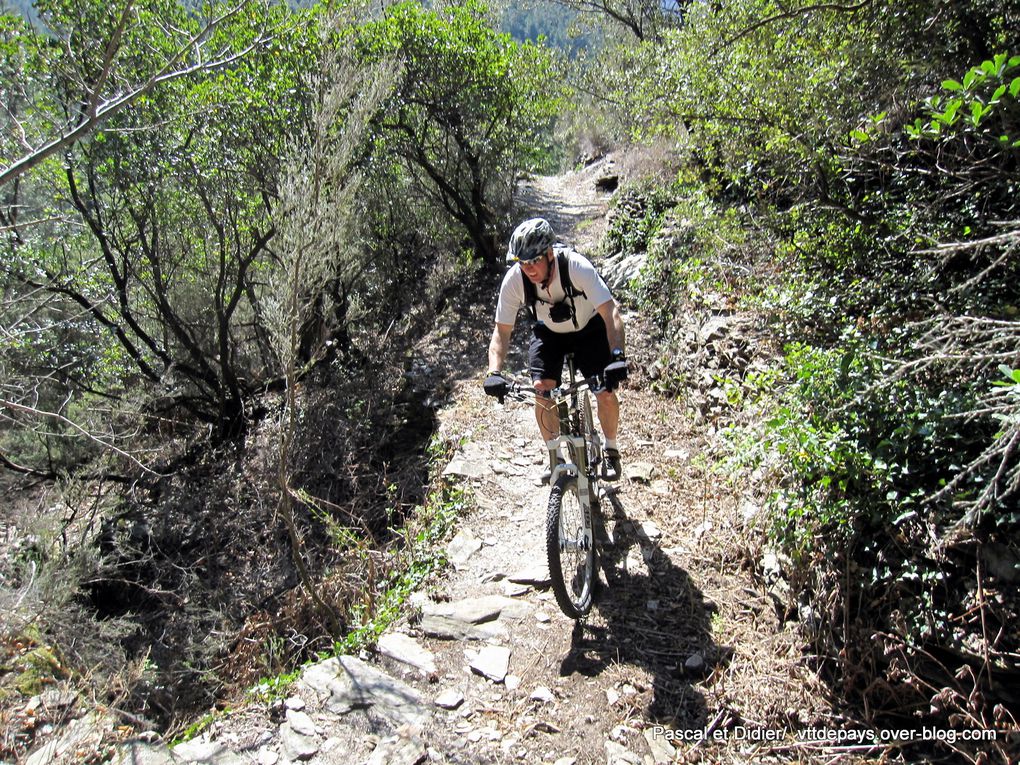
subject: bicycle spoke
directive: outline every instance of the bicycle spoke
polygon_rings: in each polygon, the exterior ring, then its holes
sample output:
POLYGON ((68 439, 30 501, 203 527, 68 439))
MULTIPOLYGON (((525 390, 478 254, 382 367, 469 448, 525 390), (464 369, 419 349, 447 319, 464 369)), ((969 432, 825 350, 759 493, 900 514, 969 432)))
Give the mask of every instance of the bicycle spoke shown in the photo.
POLYGON ((575 476, 563 476, 551 491, 547 523, 547 549, 553 589, 557 602, 565 614, 573 618, 584 616, 591 609, 595 571, 595 556, 591 536, 591 525, 590 508, 580 499, 575 476))

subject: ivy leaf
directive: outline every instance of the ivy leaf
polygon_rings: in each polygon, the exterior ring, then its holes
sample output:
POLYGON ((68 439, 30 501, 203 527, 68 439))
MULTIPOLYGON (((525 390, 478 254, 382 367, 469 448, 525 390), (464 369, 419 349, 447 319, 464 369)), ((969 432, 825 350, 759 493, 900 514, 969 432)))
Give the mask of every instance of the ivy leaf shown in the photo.
POLYGON ((978 126, 986 112, 986 108, 979 102, 976 101, 971 103, 971 122, 976 126, 978 126))
POLYGON ((957 117, 957 112, 963 104, 962 99, 955 99, 950 101, 942 115, 939 115, 939 119, 949 125, 953 124, 957 117))
MULTIPOLYGON (((1005 364, 999 364, 998 369, 1005 378, 1015 384, 1020 384, 1020 369, 1015 370, 1005 364)), ((1007 386, 1011 383, 1003 381, 995 381, 995 384, 1001 386, 1007 386)))

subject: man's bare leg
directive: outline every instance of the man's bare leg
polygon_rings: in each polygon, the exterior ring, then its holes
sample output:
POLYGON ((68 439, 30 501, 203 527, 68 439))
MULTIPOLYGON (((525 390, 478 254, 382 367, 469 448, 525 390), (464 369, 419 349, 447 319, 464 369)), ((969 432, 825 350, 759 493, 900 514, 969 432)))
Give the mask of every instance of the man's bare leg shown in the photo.
POLYGON ((606 439, 615 444, 618 433, 620 410, 619 400, 615 392, 603 391, 596 395, 596 400, 599 423, 606 439))
POLYGON ((543 439, 549 452, 549 475, 542 474, 543 482, 547 482, 558 462, 558 447, 554 441, 559 435, 559 417, 554 403, 550 397, 541 395, 541 393, 550 391, 557 386, 555 380, 544 379, 535 382, 535 388, 539 393, 535 400, 535 416, 543 439))
POLYGON ((620 478, 622 466, 616 440, 618 433, 620 410, 619 400, 615 392, 603 391, 596 395, 597 408, 599 420, 605 439, 607 469, 606 474, 607 480, 616 480, 620 478))

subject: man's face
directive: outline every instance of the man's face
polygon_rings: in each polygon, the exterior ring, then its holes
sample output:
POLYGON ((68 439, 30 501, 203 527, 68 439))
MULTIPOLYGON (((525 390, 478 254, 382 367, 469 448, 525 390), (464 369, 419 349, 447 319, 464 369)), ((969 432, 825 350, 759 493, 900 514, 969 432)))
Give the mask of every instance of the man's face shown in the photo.
POLYGON ((551 265, 551 259, 547 251, 544 256, 538 260, 531 263, 520 262, 521 268, 526 277, 535 284, 541 284, 546 281, 551 265))

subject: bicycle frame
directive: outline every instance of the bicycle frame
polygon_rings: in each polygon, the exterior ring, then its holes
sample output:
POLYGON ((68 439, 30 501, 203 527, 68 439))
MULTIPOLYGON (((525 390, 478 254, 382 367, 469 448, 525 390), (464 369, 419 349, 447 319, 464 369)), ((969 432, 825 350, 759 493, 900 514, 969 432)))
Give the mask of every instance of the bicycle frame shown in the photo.
MULTIPOLYGON (((568 382, 553 392, 557 407, 560 424, 560 436, 556 439, 557 447, 565 447, 569 460, 557 465, 550 476, 550 485, 554 485, 563 473, 576 477, 579 496, 582 502, 592 505, 597 488, 597 466, 589 464, 587 447, 581 424, 581 414, 577 395, 583 390, 590 389, 595 377, 576 382, 576 372, 572 355, 567 355, 568 382)), ((587 523, 584 532, 586 544, 593 544, 593 530, 587 523)))

